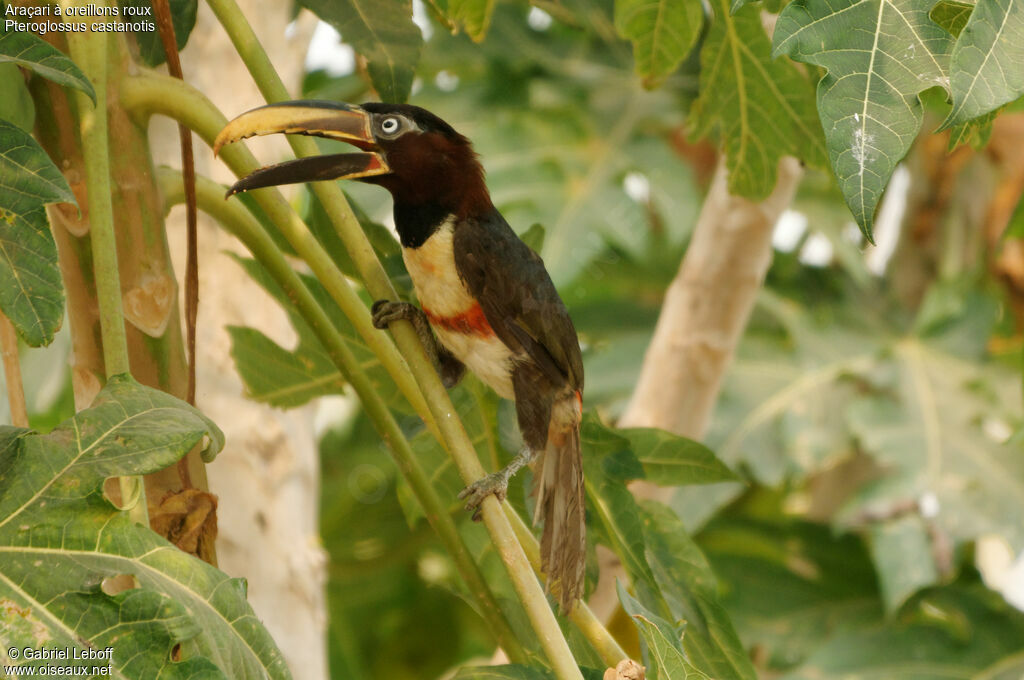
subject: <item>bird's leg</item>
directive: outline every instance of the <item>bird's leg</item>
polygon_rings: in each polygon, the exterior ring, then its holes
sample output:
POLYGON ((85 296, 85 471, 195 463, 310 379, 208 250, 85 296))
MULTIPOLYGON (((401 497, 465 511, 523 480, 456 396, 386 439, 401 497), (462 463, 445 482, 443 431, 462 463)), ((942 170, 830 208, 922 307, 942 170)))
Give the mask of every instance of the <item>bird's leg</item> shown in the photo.
POLYGON ((504 500, 507 494, 508 483, 518 470, 532 462, 535 453, 528 447, 523 447, 516 457, 504 468, 494 473, 488 474, 465 488, 458 494, 458 498, 466 501, 465 509, 474 511, 473 520, 478 522, 481 518, 480 506, 488 495, 493 495, 500 501, 504 500))
POLYGON ((373 326, 382 330, 387 329, 394 321, 407 320, 412 323, 420 340, 438 372, 446 389, 456 385, 465 373, 465 365, 461 362, 446 348, 438 342, 423 311, 411 303, 400 301, 377 300, 371 308, 373 326))

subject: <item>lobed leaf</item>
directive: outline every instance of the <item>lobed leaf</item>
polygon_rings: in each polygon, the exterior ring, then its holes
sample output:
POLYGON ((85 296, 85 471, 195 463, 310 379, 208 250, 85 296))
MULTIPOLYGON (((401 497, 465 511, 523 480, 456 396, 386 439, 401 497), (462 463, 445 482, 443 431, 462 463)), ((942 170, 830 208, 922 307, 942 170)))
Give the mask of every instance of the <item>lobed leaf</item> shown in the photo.
POLYGON ((419 60, 423 41, 421 31, 412 20, 410 3, 405 0, 300 0, 300 4, 337 29, 343 39, 367 59, 367 70, 374 86, 382 101, 397 103, 406 102, 411 91, 415 68, 419 60))
POLYGON ((775 186, 779 160, 786 155, 795 156, 814 166, 823 167, 825 163, 825 148, 814 114, 814 106, 808 81, 788 61, 774 61, 769 57, 770 45, 761 22, 759 8, 747 5, 731 15, 728 0, 717 0, 713 3, 715 17, 701 51, 700 93, 691 110, 693 132, 701 137, 716 131, 727 156, 730 192, 756 200, 766 198, 775 186))
MULTIPOLYGON (((125 677, 180 678, 289 678, 282 655, 245 600, 245 584, 177 549, 147 528, 136 525, 105 498, 103 487, 107 476, 146 474, 172 465, 205 437, 209 438, 208 454, 223 447, 223 435, 217 427, 194 408, 165 393, 138 385, 127 375, 111 377, 92 405, 46 435, 15 428, 0 428, 0 603, 0 625, 4 663, 14 663, 7 650, 16 647, 75 649, 79 657, 84 650, 113 648, 113 674, 125 677), (112 578, 127 587, 113 587, 112 578)), ((36 667, 46 661, 20 661, 36 667)), ((70 665, 94 664, 90 659, 70 665)))
POLYGON ((643 467, 644 478, 656 484, 671 485, 705 484, 739 479, 712 451, 699 442, 656 428, 625 428, 614 430, 617 434, 627 439, 632 450, 643 467))
POLYGON ((704 12, 700 2, 693 0, 618 0, 615 4, 615 28, 622 37, 633 42, 636 70, 647 87, 655 87, 677 68, 693 47, 703 26, 704 12))
POLYGON ((1024 94, 1024 25, 1024 4, 1019 0, 979 0, 953 46, 949 70, 949 82, 953 105, 951 112, 943 123, 942 128, 962 124, 990 113, 1024 94))
POLYGON ((948 66, 954 39, 927 16, 932 5, 922 0, 793 0, 780 15, 775 29, 773 55, 784 55, 828 70, 818 84, 818 111, 825 134, 830 162, 844 197, 856 221, 870 241, 875 210, 897 163, 905 156, 922 123, 922 106, 917 94, 933 86, 948 86, 948 66))

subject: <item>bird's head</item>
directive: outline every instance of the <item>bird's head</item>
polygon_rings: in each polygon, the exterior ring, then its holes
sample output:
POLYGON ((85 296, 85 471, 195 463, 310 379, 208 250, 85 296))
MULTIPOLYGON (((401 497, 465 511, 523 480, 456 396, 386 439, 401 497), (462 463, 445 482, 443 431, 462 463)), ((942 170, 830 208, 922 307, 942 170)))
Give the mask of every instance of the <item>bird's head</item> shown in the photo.
POLYGON ((379 103, 368 103, 361 106, 327 101, 292 101, 256 108, 234 119, 220 132, 214 144, 215 155, 224 145, 252 136, 278 133, 311 135, 343 141, 359 148, 361 152, 334 154, 299 159, 259 169, 233 185, 228 195, 266 186, 337 179, 354 179, 382 186, 390 191, 396 203, 411 207, 426 204, 453 214, 465 215, 486 211, 491 205, 480 165, 469 141, 436 115, 417 106, 379 103))

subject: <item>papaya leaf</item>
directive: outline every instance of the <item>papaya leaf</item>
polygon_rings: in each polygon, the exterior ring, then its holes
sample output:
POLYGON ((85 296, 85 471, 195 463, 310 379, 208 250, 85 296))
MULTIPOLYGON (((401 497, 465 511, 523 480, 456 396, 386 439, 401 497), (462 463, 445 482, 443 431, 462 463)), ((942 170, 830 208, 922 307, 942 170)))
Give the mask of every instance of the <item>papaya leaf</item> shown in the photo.
POLYGON ((979 0, 953 46, 949 72, 949 81, 953 104, 950 114, 943 123, 942 128, 959 125, 988 114, 1024 94, 1024 69, 1020 68, 1024 60, 1024 4, 1016 0, 979 0))
POLYGON ((645 479, 654 483, 664 485, 679 485, 702 484, 738 480, 737 476, 702 443, 655 428, 623 428, 614 431, 627 439, 634 454, 642 465, 645 479))
POLYGON ((747 5, 731 15, 728 0, 716 0, 713 4, 715 16, 701 50, 700 93, 691 110, 693 132, 700 137, 716 131, 725 151, 729 173, 729 192, 756 200, 766 198, 775 186, 778 162, 785 155, 795 156, 816 167, 824 167, 826 156, 820 128, 815 118, 810 83, 789 62, 769 58, 770 44, 761 22, 759 8, 747 5))
POLYGON ((467 33, 474 42, 480 43, 487 34, 494 10, 495 0, 448 0, 448 15, 449 19, 462 25, 467 33))
POLYGON ((948 65, 954 38, 929 18, 930 4, 921 0, 842 0, 836 4, 825 0, 793 0, 780 15, 775 28, 773 55, 787 55, 799 61, 827 69, 818 86, 818 111, 825 134, 830 162, 845 200, 862 232, 871 242, 874 215, 884 189, 897 164, 908 151, 921 126, 923 111, 918 94, 928 88, 948 85, 948 65))
MULTIPOLYGON (((186 554, 115 508, 104 496, 104 480, 110 476, 145 474, 170 466, 207 437, 206 458, 219 451, 225 440, 217 427, 194 408, 167 394, 138 385, 129 375, 113 376, 90 406, 45 436, 17 428, 0 427, 0 594, 4 664, 13 662, 6 650, 17 647, 73 649, 80 658, 85 651, 112 648, 113 673, 124 677, 211 678, 289 678, 284 658, 245 600, 245 584, 186 554)), ((22 659, 20 663, 39 666, 47 661, 22 659)), ((96 660, 71 660, 71 665, 94 664, 96 660)))
POLYGON ((966 24, 975 6, 973 3, 966 3, 955 0, 941 0, 928 12, 931 19, 954 37, 958 37, 966 24))
POLYGON ((23 211, 29 211, 39 205, 56 202, 65 202, 77 204, 74 196, 64 177, 43 149, 28 133, 11 123, 0 119, 0 203, 6 211, 11 211, 13 205, 23 211))
POLYGON ((633 43, 636 69, 647 87, 656 87, 680 64, 694 46, 703 24, 704 14, 701 4, 693 0, 618 0, 615 4, 615 27, 620 35, 633 43))
POLYGON ((412 20, 411 3, 405 0, 300 0, 300 4, 337 29, 343 40, 367 59, 367 70, 374 86, 382 101, 396 103, 406 102, 411 91, 415 68, 419 60, 423 42, 421 31, 412 20))
MULTIPOLYGON (((144 14, 146 8, 151 7, 151 0, 119 0, 118 4, 126 24, 142 23, 141 29, 132 32, 138 44, 140 58, 149 67, 157 67, 166 61, 166 55, 158 30, 146 30, 150 28, 144 23, 149 15, 144 14), (134 15, 128 12, 139 12, 134 15)), ((169 0, 169 4, 175 36, 175 41, 179 51, 184 49, 196 21, 198 5, 198 0, 169 0)))

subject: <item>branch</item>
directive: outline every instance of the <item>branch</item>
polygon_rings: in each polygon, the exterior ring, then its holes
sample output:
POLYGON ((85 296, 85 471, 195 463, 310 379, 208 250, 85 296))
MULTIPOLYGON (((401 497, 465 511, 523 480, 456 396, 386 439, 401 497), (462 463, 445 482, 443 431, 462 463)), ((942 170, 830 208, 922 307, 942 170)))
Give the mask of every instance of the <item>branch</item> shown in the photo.
MULTIPOLYGON (((559 680, 582 677, 556 619, 497 499, 489 496, 480 507, 484 522, 536 633, 559 680)), ((460 420, 449 416, 457 412, 410 322, 404 321, 391 324, 392 335, 405 358, 420 393, 419 401, 425 400, 431 416, 424 419, 429 428, 433 423, 466 484, 471 483, 485 476, 477 454, 460 420)), ((337 185, 332 182, 317 182, 312 185, 359 271, 368 292, 376 299, 397 299, 397 294, 337 185)), ((269 101, 287 100, 289 96, 253 32, 233 0, 210 0, 209 4, 224 26, 261 90, 269 101)), ((299 156, 318 155, 315 143, 302 137, 292 136, 288 139, 299 156)), ((345 313, 356 325, 357 317, 369 317, 366 308, 342 280, 348 294, 354 299, 361 312, 337 300, 345 313)), ((281 225, 288 239, 334 296, 332 282, 324 279, 290 235, 291 225, 281 225)), ((306 229, 300 240, 306 249, 320 248, 306 229)), ((386 346, 379 341, 367 341, 375 351, 386 346)), ((228 151, 243 147, 235 145, 224 153, 225 162, 231 163, 228 151)), ((268 192, 257 191, 252 193, 257 200, 268 192)), ((401 382, 400 389, 412 400, 401 382)), ((204 137, 206 132, 191 126, 204 137)))
POLYGON ((7 393, 13 425, 19 427, 29 427, 27 411, 23 388, 18 351, 18 339, 14 326, 4 313, 0 310, 0 352, 2 356, 7 393))
MULTIPOLYGON (((382 438, 389 444, 398 465, 421 505, 428 520, 446 547, 461 575, 478 602, 481 615, 488 624, 498 643, 512 659, 524 660, 526 655, 509 625, 501 615, 501 611, 476 564, 473 560, 445 506, 434 489, 393 416, 335 326, 258 221, 237 201, 224 201, 225 187, 203 177, 196 177, 196 196, 200 207, 243 243, 285 291, 324 346, 332 361, 355 391, 382 438)), ((182 173, 161 168, 158 177, 167 208, 185 199, 182 173)))
MULTIPOLYGON (((94 32, 91 25, 85 33, 72 32, 67 35, 71 57, 89 77, 95 91, 96 105, 83 91, 75 90, 85 169, 94 271, 99 309, 105 372, 107 377, 130 372, 127 339, 125 330, 110 183, 109 137, 107 119, 107 71, 108 33, 94 32)), ((148 510, 142 478, 138 476, 121 476, 119 480, 123 507, 134 522, 149 526, 148 510)), ((62 4, 66 10, 73 4, 65 0, 62 4)))
POLYGON ((771 260, 771 239, 775 223, 791 202, 803 171, 794 158, 784 158, 779 165, 778 182, 770 197, 759 203, 728 194, 725 162, 719 164, 692 238, 678 273, 668 289, 652 341, 646 353, 640 377, 628 408, 618 423, 620 427, 656 427, 699 440, 704 435, 725 374, 750 315, 771 260))

